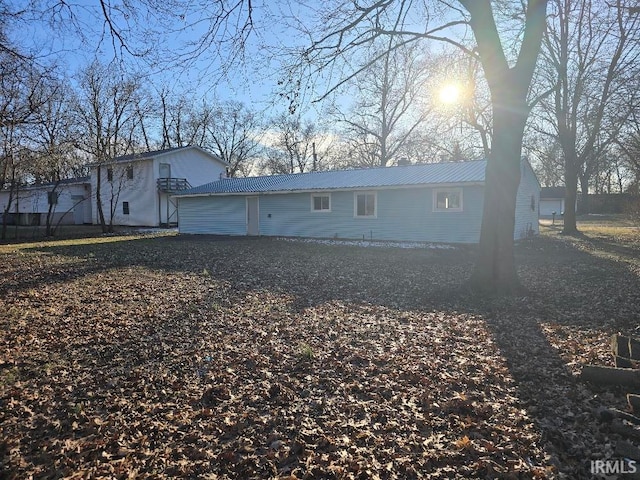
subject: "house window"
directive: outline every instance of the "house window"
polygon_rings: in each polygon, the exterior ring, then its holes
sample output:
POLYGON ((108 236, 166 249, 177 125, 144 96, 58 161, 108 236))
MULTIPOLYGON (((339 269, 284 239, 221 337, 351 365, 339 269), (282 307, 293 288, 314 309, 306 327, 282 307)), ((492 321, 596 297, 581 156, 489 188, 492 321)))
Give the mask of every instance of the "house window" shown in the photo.
POLYGON ((536 209, 536 202, 535 195, 531 195, 531 201, 530 206, 532 211, 535 211, 536 209))
POLYGON ((311 210, 314 212, 331 212, 331 198, 329 194, 325 194, 319 195, 311 194, 311 210))
POLYGON ((354 217, 366 217, 375 218, 377 215, 377 196, 375 192, 358 192, 354 194, 355 200, 355 213, 354 217))
POLYGON ((462 211, 463 207, 462 188, 450 188, 448 189, 438 189, 434 190, 434 211, 445 211, 449 212, 456 211, 462 211))
POLYGON ((110 182, 114 181, 113 180, 113 170, 110 166, 108 169, 107 167, 107 180, 110 182))
POLYGON ((48 192, 48 204, 50 205, 54 205, 58 204, 58 200, 59 194, 58 192, 50 191, 52 192, 48 192))
POLYGON ((123 214, 125 215, 129 215, 130 212, 129 207, 129 202, 123 202, 122 204, 123 210, 123 214))
POLYGON ((133 180, 134 176, 134 172, 133 165, 129 165, 128 167, 127 165, 127 179, 129 180, 133 180))

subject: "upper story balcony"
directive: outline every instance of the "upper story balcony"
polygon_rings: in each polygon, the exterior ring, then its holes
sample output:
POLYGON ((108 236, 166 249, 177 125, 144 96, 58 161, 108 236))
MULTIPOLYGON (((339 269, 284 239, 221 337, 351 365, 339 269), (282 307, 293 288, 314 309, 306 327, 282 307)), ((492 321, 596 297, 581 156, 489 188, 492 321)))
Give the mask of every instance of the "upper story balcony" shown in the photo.
POLYGON ((165 193, 173 193, 187 189, 192 187, 186 178, 157 178, 157 185, 158 191, 165 193))

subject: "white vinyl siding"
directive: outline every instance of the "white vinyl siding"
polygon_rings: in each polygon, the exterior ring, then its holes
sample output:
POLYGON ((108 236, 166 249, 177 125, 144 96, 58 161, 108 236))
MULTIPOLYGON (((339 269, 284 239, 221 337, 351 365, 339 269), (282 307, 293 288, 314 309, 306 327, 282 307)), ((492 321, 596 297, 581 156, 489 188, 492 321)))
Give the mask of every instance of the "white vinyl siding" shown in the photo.
POLYGON ((540 187, 537 179, 533 171, 526 160, 522 160, 521 177, 516 200, 516 205, 514 231, 514 239, 517 240, 525 238, 530 235, 535 235, 539 233, 538 215, 539 211, 543 206, 543 202, 540 202, 540 187))

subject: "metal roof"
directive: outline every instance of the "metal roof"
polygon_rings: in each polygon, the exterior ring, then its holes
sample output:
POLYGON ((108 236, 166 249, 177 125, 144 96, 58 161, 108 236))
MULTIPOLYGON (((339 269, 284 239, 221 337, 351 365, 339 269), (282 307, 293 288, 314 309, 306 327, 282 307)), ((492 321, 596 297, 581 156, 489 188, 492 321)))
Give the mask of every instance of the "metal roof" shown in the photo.
MULTIPOLYGON (((78 184, 90 184, 90 177, 86 176, 84 177, 79 177, 64 179, 62 179, 56 182, 38 183, 20 186, 19 185, 18 190, 24 190, 47 189, 52 188, 56 186, 71 185, 78 184)), ((8 191, 8 189, 0 189, 0 191, 8 191)))
POLYGON ((113 160, 115 162, 126 162, 134 160, 140 160, 166 154, 172 152, 177 151, 182 149, 191 148, 189 145, 185 147, 177 147, 153 151, 149 151, 115 157, 113 160))
POLYGON ((226 178, 186 190, 177 196, 184 196, 227 194, 262 193, 350 189, 411 186, 422 185, 471 183, 484 182, 485 176, 486 160, 479 161, 440 163, 348 170, 344 170, 239 178, 226 178))
MULTIPOLYGON (((162 156, 181 150, 193 149, 201 152, 215 159, 223 165, 228 166, 228 162, 224 161, 216 155, 196 145, 186 145, 188 146, 176 147, 152 151, 145 151, 116 157, 109 161, 102 163, 103 165, 124 162, 122 163, 144 160, 162 156)), ((99 163, 91 163, 90 167, 96 167, 99 163)))

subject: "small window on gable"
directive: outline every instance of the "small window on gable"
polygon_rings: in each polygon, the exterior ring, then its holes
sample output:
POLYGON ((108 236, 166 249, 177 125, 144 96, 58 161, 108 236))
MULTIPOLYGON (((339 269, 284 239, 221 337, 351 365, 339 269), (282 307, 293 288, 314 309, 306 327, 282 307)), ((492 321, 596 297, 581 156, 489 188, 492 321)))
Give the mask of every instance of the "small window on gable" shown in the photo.
POLYGON ((355 198, 355 217, 366 217, 375 218, 377 215, 377 196, 375 192, 357 192, 354 194, 355 198))
POLYGON ((449 188, 447 189, 438 189, 434 190, 434 197, 433 201, 434 205, 433 211, 446 211, 451 212, 463 210, 462 188, 449 188))
POLYGON ((331 212, 331 198, 330 194, 311 194, 311 210, 314 212, 331 212))
POLYGON ((59 194, 58 192, 51 191, 53 192, 48 192, 48 204, 50 205, 54 205, 58 204, 58 200, 59 194))
POLYGON ((129 206, 129 202, 126 202, 126 201, 122 203, 123 210, 123 214, 125 215, 129 215, 130 213, 129 206))
POLYGON ((108 167, 107 170, 107 180, 110 182, 114 181, 113 180, 113 169, 110 167, 108 167))
POLYGON ((132 180, 134 177, 134 172, 133 165, 129 165, 128 167, 127 165, 127 178, 128 180, 132 180))

